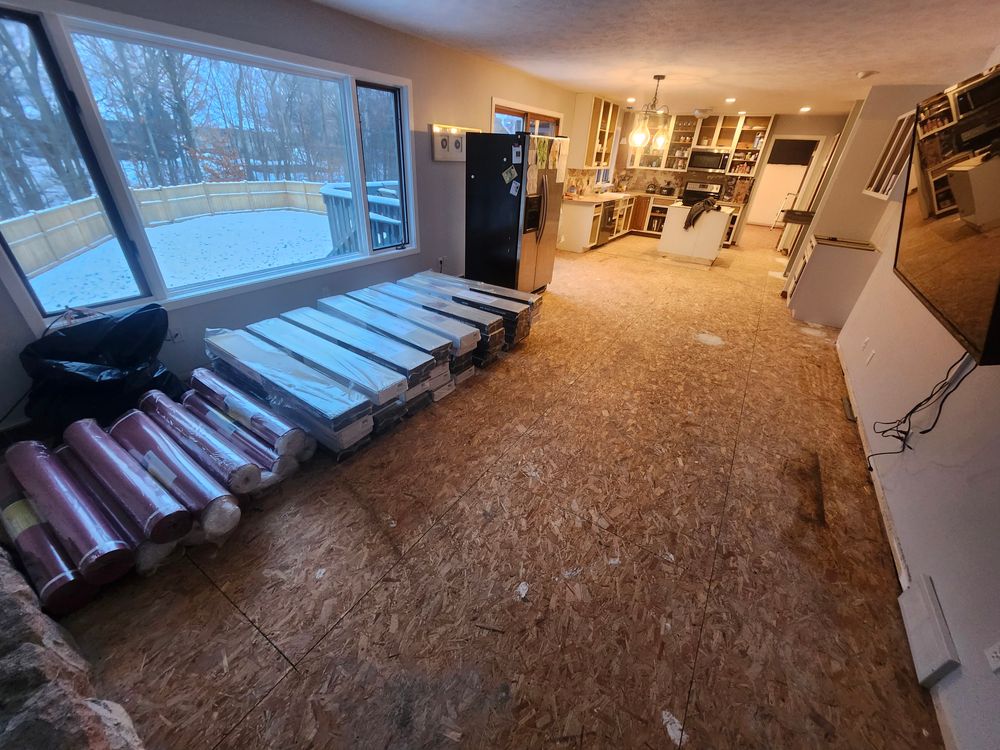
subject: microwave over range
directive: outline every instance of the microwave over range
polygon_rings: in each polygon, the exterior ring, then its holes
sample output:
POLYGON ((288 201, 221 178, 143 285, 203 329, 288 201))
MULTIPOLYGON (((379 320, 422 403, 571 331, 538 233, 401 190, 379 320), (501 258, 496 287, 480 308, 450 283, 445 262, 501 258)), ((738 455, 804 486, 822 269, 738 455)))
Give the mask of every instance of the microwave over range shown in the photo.
POLYGON ((724 150, 691 148, 688 164, 688 169, 697 171, 725 173, 727 168, 729 156, 729 152, 724 150))

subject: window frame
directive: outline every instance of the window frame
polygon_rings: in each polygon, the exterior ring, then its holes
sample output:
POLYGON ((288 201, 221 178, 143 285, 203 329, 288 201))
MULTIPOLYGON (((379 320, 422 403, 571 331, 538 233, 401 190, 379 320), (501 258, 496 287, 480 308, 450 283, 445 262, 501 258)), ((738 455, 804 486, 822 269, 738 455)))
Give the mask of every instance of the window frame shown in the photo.
POLYGON ((537 121, 543 120, 550 122, 555 121, 557 126, 556 131, 557 136, 563 134, 564 114, 556 111, 519 103, 496 97, 491 97, 490 132, 494 132, 495 116, 498 112, 514 116, 519 116, 523 119, 526 129, 531 118, 537 121))
POLYGON ((365 203, 366 209, 365 220, 369 237, 368 247, 373 255, 389 250, 406 247, 410 241, 408 205, 404 198, 410 191, 410 183, 407 181, 404 166, 405 155, 402 147, 404 124, 402 116, 402 107, 403 93, 399 87, 378 82, 355 79, 353 86, 353 102, 356 113, 357 139, 359 146, 358 150, 361 160, 361 171, 363 184, 367 184, 367 170, 365 159, 360 111, 359 87, 390 92, 394 93, 394 110, 397 127, 400 136, 397 140, 397 152, 400 168, 400 177, 401 217, 404 235, 401 243, 377 247, 372 237, 367 197, 367 191, 365 191, 365 203))
MULTIPOLYGON (((100 201, 108 223, 134 279, 138 295, 105 301, 101 306, 136 305, 148 300, 153 295, 140 262, 136 244, 126 226, 101 163, 94 150, 81 118, 79 104, 63 73, 50 38, 39 15, 0 6, 0 20, 8 20, 23 24, 31 35, 36 46, 40 61, 64 116, 65 121, 78 148, 96 196, 100 201)), ((64 312, 49 314, 23 270, 7 240, 0 231, 0 245, 6 266, 23 288, 21 297, 26 298, 38 315, 45 319, 56 318, 64 312)))
MULTIPOLYGON (((150 290, 147 296, 93 307, 100 311, 112 311, 154 301, 169 310, 418 253, 419 232, 415 195, 412 90, 410 79, 365 69, 119 13, 52 0, 3 0, 0 10, 35 18, 50 48, 82 127, 82 131, 109 189, 109 203, 119 215, 141 271, 136 282, 150 290), (72 41, 72 33, 90 33, 131 42, 148 43, 299 75, 309 75, 339 82, 343 87, 351 178, 359 187, 356 211, 361 252, 278 269, 265 270, 168 291, 163 280, 130 188, 114 152, 72 41), (401 167, 402 211, 406 221, 407 243, 374 251, 369 220, 369 207, 364 183, 357 92, 358 81, 389 87, 398 91, 401 167)), ((45 316, 5 252, 0 253, 0 278, 29 327, 39 336, 57 316, 45 316)))

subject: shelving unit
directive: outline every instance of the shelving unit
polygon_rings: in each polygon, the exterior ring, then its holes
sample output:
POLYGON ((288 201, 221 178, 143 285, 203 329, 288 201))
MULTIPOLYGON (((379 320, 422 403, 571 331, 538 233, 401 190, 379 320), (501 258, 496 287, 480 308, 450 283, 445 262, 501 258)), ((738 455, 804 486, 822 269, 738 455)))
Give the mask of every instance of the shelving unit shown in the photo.
POLYGON ((744 116, 739 124, 738 135, 734 144, 727 174, 753 177, 755 173, 758 161, 767 139, 772 120, 771 116, 744 116))
POLYGON ((922 138, 932 135, 945 129, 954 124, 955 120, 951 99, 944 92, 922 103, 917 123, 918 135, 922 138))
POLYGON ((621 110, 620 105, 604 98, 583 94, 577 94, 576 111, 569 134, 571 143, 575 142, 586 144, 586 152, 571 148, 568 165, 571 169, 588 168, 605 169, 611 166, 613 156, 617 149, 617 134, 621 110))
POLYGON ((672 125, 670 143, 666 157, 662 166, 669 171, 686 171, 692 143, 697 131, 698 122, 695 117, 674 115, 671 119, 672 125))

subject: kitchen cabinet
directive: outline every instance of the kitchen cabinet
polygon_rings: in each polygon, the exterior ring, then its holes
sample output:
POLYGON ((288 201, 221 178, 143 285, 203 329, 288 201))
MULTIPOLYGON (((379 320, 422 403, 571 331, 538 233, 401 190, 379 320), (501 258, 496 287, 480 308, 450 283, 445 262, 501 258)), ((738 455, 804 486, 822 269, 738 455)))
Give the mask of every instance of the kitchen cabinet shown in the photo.
MULTIPOLYGON (((660 149, 652 142, 641 148, 630 147, 627 168, 655 169, 672 172, 688 172, 691 149, 711 149, 717 152, 728 152, 727 174, 733 175, 752 176, 755 172, 758 159, 766 142, 772 119, 769 115, 714 115, 700 119, 689 115, 674 115, 667 118, 665 126, 668 130, 667 145, 660 149)), ((655 135, 654 123, 649 126, 655 135)))
POLYGON ((643 195, 634 197, 634 201, 629 228, 633 231, 645 231, 647 220, 652 199, 650 195, 643 195))
POLYGON ((570 133, 571 148, 568 163, 569 168, 595 168, 600 169, 609 167, 617 145, 616 135, 619 125, 621 109, 619 104, 600 97, 583 94, 578 94, 576 102, 575 114, 570 133))
POLYGON ((700 121, 697 136, 695 140, 696 145, 700 147, 729 150, 735 145, 744 117, 740 115, 717 115, 704 118, 700 121))
MULTIPOLYGON (((659 169, 678 172, 686 171, 689 152, 697 132, 698 120, 692 116, 673 115, 664 118, 663 126, 667 131, 666 141, 662 147, 658 147, 653 139, 644 148, 631 147, 629 153, 628 168, 659 169)), ((651 135, 654 137, 660 125, 654 119, 650 124, 651 135)))
POLYGON ((759 158, 767 141, 772 120, 772 116, 744 116, 740 122, 737 137, 733 145, 733 152, 729 162, 728 174, 750 176, 755 174, 759 158))
POLYGON ((628 233, 631 229, 635 204, 635 196, 619 193, 611 193, 567 200, 563 201, 558 232, 557 249, 574 252, 582 252, 628 233), (607 223, 606 231, 602 232, 604 219, 607 223))

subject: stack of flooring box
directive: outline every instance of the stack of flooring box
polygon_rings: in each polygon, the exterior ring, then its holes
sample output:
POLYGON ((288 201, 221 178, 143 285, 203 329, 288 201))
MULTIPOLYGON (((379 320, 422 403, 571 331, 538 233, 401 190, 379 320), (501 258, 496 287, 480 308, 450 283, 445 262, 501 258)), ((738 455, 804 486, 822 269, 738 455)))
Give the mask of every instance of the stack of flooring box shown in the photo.
POLYGON ((463 305, 395 283, 381 283, 370 288, 389 295, 475 327, 480 332, 480 339, 473 360, 480 367, 487 366, 497 359, 505 344, 505 331, 503 319, 498 315, 463 305))
POLYGON ((474 359, 480 340, 480 333, 476 328, 456 320, 425 309, 419 306, 369 288, 349 292, 347 296, 354 301, 360 302, 373 309, 390 315, 434 334, 440 335, 451 342, 450 369, 457 385, 475 373, 474 359))
POLYGON ((419 275, 398 280, 399 284, 408 288, 500 316, 503 321, 505 332, 505 348, 510 349, 522 340, 529 334, 532 317, 529 305, 522 302, 514 301, 467 289, 461 289, 441 282, 430 277, 423 277, 419 275))
POLYGON ((503 299, 510 300, 528 305, 532 323, 538 322, 541 317, 542 295, 493 285, 483 282, 470 280, 428 270, 417 273, 414 278, 428 279, 441 285, 461 288, 478 292, 503 299))

